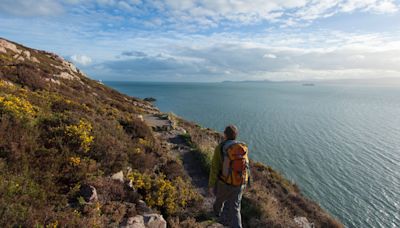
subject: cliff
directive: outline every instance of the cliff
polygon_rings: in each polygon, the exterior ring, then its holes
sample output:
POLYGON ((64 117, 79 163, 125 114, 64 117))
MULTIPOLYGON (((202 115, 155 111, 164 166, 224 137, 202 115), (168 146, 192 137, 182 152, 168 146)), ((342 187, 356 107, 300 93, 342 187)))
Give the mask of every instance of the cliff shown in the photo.
MULTIPOLYGON (((167 222, 170 227, 219 227, 210 213, 212 201, 206 194, 208 169, 212 151, 221 138, 220 134, 171 114, 162 113, 149 102, 124 95, 89 78, 72 64, 55 54, 26 47, 4 39, 0 40, 0 227, 66 227, 163 227, 167 222)), ((334 219, 315 203, 304 197, 296 186, 269 167, 252 161, 253 184, 245 193, 242 205, 243 222, 245 227, 311 227, 343 227, 334 219)))

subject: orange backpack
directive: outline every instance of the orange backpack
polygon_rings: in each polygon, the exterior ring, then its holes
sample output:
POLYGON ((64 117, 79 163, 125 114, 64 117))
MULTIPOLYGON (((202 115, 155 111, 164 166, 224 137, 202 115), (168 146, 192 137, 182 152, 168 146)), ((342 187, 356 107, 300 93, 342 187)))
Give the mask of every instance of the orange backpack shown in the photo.
POLYGON ((238 186, 244 185, 248 182, 249 178, 249 174, 250 170, 249 170, 248 147, 244 143, 236 141, 230 140, 221 145, 221 155, 223 162, 222 167, 222 171, 220 175, 220 179, 229 185, 238 186))

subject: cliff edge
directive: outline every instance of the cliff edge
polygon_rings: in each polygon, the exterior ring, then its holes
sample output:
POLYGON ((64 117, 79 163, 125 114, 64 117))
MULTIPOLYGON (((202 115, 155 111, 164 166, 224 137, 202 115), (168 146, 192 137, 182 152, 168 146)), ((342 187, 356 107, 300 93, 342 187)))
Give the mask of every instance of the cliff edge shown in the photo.
MULTIPOLYGON (((174 115, 160 112, 151 102, 124 95, 89 78, 72 64, 56 54, 34 49, 0 38, 0 227, 7 227, 163 227, 222 227, 210 213, 212 201, 206 194, 209 163, 213 149, 221 139, 220 134, 174 115)), ((268 166, 252 161, 251 165, 253 180, 251 188, 247 189, 242 202, 243 227, 344 227, 333 218, 314 202, 303 196, 296 185, 292 183, 268 166)))

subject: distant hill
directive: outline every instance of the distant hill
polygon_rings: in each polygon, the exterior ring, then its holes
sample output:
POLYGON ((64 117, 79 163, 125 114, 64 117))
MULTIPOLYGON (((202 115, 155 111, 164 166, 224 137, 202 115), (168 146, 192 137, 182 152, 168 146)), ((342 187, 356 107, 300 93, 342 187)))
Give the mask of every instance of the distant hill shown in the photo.
POLYGON ((270 80, 264 79, 266 80, 245 80, 233 81, 227 80, 221 82, 223 83, 241 83, 256 82, 275 82, 270 80))
MULTIPOLYGON (((88 77, 71 63, 53 53, 32 49, 5 39, 0 39, 0 227, 163 227, 167 224, 172 227, 221 227, 210 213, 212 200, 205 192, 211 153, 221 138, 220 134, 171 114, 161 113, 152 103, 122 94, 88 77)), ((316 204, 303 196, 297 187, 270 167, 251 161, 253 184, 246 192, 242 204, 243 223, 245 227, 312 227, 343 227, 339 223, 316 204)))

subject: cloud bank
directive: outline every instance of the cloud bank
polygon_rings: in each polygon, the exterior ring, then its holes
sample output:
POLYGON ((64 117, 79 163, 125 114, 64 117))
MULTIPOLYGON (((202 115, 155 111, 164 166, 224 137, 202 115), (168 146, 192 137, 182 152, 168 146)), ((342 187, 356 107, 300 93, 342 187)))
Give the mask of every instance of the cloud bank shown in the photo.
POLYGON ((40 49, 50 50, 61 54, 75 63, 94 77, 106 80, 217 81, 228 80, 257 80, 261 79, 286 80, 348 78, 400 77, 400 27, 395 22, 400 20, 399 3, 393 0, 324 0, 320 1, 292 0, 253 1, 207 0, 156 0, 152 1, 138 0, 36 0, 4 0, 0 6, 0 35, 40 49))

